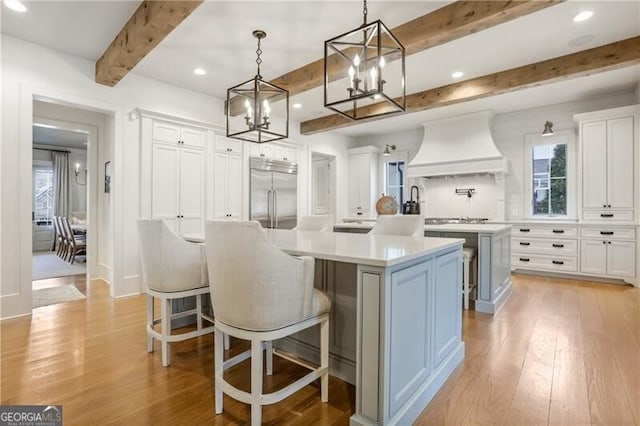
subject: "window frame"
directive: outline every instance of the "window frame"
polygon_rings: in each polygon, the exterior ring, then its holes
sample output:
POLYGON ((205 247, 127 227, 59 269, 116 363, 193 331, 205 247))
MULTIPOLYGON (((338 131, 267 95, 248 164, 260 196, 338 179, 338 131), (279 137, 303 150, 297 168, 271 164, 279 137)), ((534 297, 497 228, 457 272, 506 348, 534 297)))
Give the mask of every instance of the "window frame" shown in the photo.
MULTIPOLYGON (((33 160, 32 169, 32 209, 34 216, 34 221, 37 221, 38 217, 35 217, 35 213, 37 209, 37 201, 36 199, 37 195, 35 189, 36 178, 36 174, 37 170, 50 169, 52 174, 53 175, 53 162, 46 160, 33 160)), ((54 201, 52 201, 51 214, 47 221, 50 223, 55 215, 55 210, 54 201)), ((54 190, 55 184, 53 181, 53 176, 52 177, 52 191, 54 190)))
POLYGON ((525 135, 524 148, 524 172, 523 176, 524 184, 524 216, 529 219, 543 220, 564 219, 576 219, 577 181, 576 162, 577 158, 575 138, 575 132, 572 130, 557 130, 553 135, 547 136, 543 136, 538 133, 525 135), (533 147, 541 145, 557 145, 559 144, 567 144, 566 155, 567 166, 566 173, 567 203, 565 215, 542 214, 533 215, 533 182, 534 178, 533 167, 533 147))
MULTIPOLYGON (((379 186, 378 184, 379 194, 383 194, 387 195, 387 185, 386 178, 387 180, 386 168, 388 163, 399 162, 404 162, 405 170, 403 177, 402 187, 403 187, 402 195, 405 202, 408 198, 409 193, 408 188, 407 168, 408 166, 408 151, 404 150, 393 150, 389 156, 380 156, 380 161, 379 186)), ((402 206, 400 202, 398 213, 402 213, 402 206)))

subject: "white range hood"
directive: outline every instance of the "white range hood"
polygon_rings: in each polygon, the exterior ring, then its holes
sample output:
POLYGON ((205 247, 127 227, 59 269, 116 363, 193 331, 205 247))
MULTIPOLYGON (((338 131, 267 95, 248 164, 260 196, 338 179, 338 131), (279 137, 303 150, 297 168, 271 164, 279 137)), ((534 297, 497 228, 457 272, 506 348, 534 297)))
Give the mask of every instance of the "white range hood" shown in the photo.
POLYGON ((495 114, 491 111, 484 111, 470 114, 424 123, 425 128, 423 141, 418 152, 408 166, 408 177, 423 177, 460 175, 484 173, 499 175, 507 174, 507 166, 505 158, 495 145, 490 130, 490 124, 495 114))

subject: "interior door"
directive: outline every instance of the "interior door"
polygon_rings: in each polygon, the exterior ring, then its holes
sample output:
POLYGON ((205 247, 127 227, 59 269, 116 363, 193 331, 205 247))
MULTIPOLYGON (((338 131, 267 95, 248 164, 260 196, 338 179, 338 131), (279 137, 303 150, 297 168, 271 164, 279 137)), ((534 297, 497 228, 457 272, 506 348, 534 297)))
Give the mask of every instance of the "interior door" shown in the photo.
POLYGON ((274 172, 273 177, 274 203, 274 227, 281 229, 293 229, 297 224, 297 174, 274 172))
POLYGON ((312 210, 314 215, 323 215, 331 213, 331 200, 330 196, 331 190, 331 185, 330 160, 326 159, 313 161, 312 180, 312 210))
POLYGON ((250 220, 258 220, 264 228, 268 228, 272 227, 271 222, 271 217, 270 212, 273 207, 271 198, 272 186, 272 172, 250 169, 250 220))

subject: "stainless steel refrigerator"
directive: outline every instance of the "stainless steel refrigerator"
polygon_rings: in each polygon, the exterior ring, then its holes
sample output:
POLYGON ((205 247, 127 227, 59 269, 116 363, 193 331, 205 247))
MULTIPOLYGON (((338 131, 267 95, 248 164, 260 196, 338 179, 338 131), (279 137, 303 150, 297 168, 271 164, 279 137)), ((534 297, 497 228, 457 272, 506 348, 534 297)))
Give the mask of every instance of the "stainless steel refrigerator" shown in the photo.
POLYGON ((292 162, 267 159, 259 157, 250 157, 250 219, 259 221, 264 228, 293 229, 297 224, 297 164, 292 162))

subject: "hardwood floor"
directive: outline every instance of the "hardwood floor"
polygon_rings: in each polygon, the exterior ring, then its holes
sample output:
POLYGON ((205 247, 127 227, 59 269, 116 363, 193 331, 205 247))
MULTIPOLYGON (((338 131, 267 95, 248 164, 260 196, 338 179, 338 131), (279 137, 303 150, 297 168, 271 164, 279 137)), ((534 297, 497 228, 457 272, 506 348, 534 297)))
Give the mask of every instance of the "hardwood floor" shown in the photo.
MULTIPOLYGON (((463 314, 463 339, 466 343, 466 358, 418 419, 417 424, 553 424, 640 424, 640 289, 576 281, 517 275, 514 279, 514 291, 504 308, 494 317, 469 311, 463 314)), ((0 403, 5 404, 63 404, 64 424, 248 424, 250 408, 225 396, 225 414, 215 417, 213 410, 213 356, 211 335, 174 344, 170 368, 161 368, 159 346, 154 354, 147 354, 145 339, 145 297, 141 296, 112 300, 107 284, 93 282, 83 289, 88 299, 35 309, 33 317, 2 321, 1 329, 0 403)), ((310 424, 347 425, 354 408, 354 387, 331 377, 329 404, 320 403, 318 383, 309 386, 280 403, 263 409, 263 419, 266 424, 310 424)), ((264 378, 266 391, 277 388, 304 374, 306 370, 276 358, 274 376, 264 378)), ((249 390, 248 363, 244 362, 229 371, 230 382, 249 390)), ((232 351, 238 352, 247 347, 241 342, 232 340, 232 351)))

